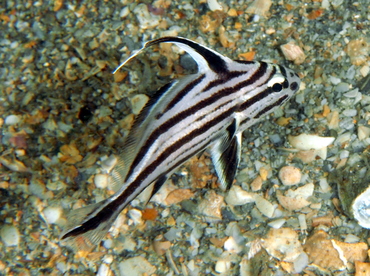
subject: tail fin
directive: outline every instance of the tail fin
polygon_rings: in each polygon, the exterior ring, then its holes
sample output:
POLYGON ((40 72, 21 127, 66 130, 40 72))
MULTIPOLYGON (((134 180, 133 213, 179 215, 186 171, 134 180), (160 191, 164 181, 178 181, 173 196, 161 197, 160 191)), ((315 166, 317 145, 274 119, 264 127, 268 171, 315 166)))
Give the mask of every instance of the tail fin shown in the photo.
POLYGON ((110 197, 107 199, 102 201, 79 209, 73 210, 68 214, 67 219, 68 222, 60 236, 61 243, 68 246, 76 250, 90 251, 102 240, 121 211, 122 210, 113 210, 109 208, 105 208, 111 201, 110 197))

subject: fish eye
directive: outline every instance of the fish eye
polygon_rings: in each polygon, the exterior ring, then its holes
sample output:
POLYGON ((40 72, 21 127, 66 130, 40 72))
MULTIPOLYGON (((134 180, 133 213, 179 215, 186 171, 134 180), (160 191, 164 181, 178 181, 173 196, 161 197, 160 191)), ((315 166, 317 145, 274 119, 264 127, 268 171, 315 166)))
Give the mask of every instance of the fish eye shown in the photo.
POLYGON ((283 87, 284 86, 280 83, 275 83, 274 85, 273 83, 272 90, 274 92, 278 92, 282 91, 283 87))

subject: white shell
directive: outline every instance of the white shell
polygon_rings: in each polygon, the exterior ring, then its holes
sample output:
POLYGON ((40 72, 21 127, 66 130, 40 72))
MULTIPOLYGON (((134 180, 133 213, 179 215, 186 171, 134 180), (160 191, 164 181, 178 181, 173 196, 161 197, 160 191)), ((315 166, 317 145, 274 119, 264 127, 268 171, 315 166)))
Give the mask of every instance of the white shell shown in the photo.
POLYGON ((365 228, 370 229, 370 187, 367 188, 367 189, 354 200, 352 207, 354 217, 358 222, 359 225, 365 228))
POLYGON ((251 203, 255 201, 254 197, 254 193, 248 192, 242 189, 240 186, 235 185, 233 186, 232 186, 227 195, 225 198, 226 203, 233 206, 243 205, 249 203, 251 203))
POLYGON ((207 0, 207 3, 211 11, 221 10, 222 11, 223 9, 221 5, 216 1, 218 0, 207 0))
POLYGON ((321 137, 316 135, 304 134, 300 134, 302 135, 294 136, 288 136, 288 140, 291 145, 295 148, 301 150, 320 149, 328 146, 334 142, 335 138, 333 137, 321 137))

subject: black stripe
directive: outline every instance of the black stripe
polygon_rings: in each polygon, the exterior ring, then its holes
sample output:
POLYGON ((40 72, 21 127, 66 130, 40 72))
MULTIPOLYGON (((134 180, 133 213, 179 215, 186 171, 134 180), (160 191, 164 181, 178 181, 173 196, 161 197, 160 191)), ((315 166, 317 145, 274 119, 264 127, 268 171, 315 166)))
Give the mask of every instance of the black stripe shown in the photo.
POLYGON ((165 42, 175 42, 182 43, 190 47, 199 54, 207 61, 208 65, 209 68, 213 71, 217 73, 221 73, 229 71, 228 70, 225 60, 223 59, 221 55, 219 55, 203 46, 195 42, 179 37, 164 37, 148 42, 147 42, 144 47, 149 47, 153 45, 165 42))
POLYGON ((286 70, 283 66, 279 65, 278 64, 279 68, 280 71, 284 77, 285 78, 287 79, 287 77, 288 79, 286 70))
MULTIPOLYGON (((91 218, 79 226, 68 232, 64 235, 61 238, 61 240, 71 237, 75 237, 83 234, 89 231, 91 231, 97 228, 101 225, 101 223, 111 218, 111 217, 114 213, 116 209, 103 208, 97 215, 91 218)), ((111 226, 112 225, 107 226, 110 228, 111 226)))
MULTIPOLYGON (((268 67, 267 63, 261 62, 259 67, 250 78, 246 80, 241 82, 233 87, 227 87, 218 91, 209 97, 204 99, 193 106, 179 113, 165 122, 163 124, 153 131, 139 151, 131 165, 126 177, 125 182, 127 180, 135 168, 140 162, 145 155, 147 151, 154 142, 159 136, 169 130, 173 126, 184 120, 189 116, 210 105, 222 98, 227 96, 237 91, 258 81, 261 77, 265 75, 268 67)), ((256 101, 260 101, 259 94, 253 98, 246 102, 252 104, 252 101, 257 97, 256 101)), ((274 68, 270 74, 269 79, 271 78, 272 74, 274 74, 276 69, 274 68)))
POLYGON ((232 80, 230 79, 236 78, 242 75, 247 73, 247 71, 232 71, 232 72, 225 74, 220 75, 216 80, 209 82, 209 83, 206 87, 202 89, 201 93, 203 93, 213 88, 226 82, 232 80))
MULTIPOLYGON (((161 115, 161 116, 170 109, 174 107, 178 102, 182 100, 185 95, 190 91, 203 80, 206 76, 205 74, 202 74, 184 87, 185 88, 181 90, 181 92, 176 95, 167 106, 161 115)), ((159 118, 158 116, 157 118, 159 118)))
MULTIPOLYGON (((254 104, 264 98, 268 96, 272 92, 271 87, 267 87, 266 89, 260 92, 253 97, 246 101, 242 104, 239 107, 238 111, 241 112, 242 112, 247 109, 254 104)), ((270 75, 266 81, 264 82, 266 83, 274 76, 276 72, 276 68, 274 66, 273 69, 270 74, 270 75)))
POLYGON ((253 105, 259 101, 263 99, 272 93, 271 87, 267 87, 266 89, 262 91, 257 94, 252 98, 251 98, 240 105, 238 109, 238 112, 242 112, 249 108, 253 105))
POLYGON ((233 61, 241 64, 250 64, 248 65, 256 63, 255 61, 251 61, 241 60, 235 60, 233 61))
POLYGON ((268 106, 267 106, 256 114, 254 117, 254 119, 257 119, 264 115, 270 111, 277 106, 281 105, 289 96, 287 95, 285 95, 278 100, 272 104, 268 106))

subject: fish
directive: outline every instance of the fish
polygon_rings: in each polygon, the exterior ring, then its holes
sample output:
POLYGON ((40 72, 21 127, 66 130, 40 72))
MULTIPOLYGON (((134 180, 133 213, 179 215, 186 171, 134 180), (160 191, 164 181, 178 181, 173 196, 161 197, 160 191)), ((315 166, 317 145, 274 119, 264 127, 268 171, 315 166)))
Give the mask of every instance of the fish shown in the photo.
POLYGON ((167 36, 146 42, 142 48, 135 52, 116 69, 113 74, 147 48, 162 43, 172 43, 187 52, 195 61, 198 68, 197 72, 178 79, 173 80, 157 90, 136 118, 121 150, 117 157, 117 162, 111 173, 112 182, 119 187, 116 193, 104 200, 72 211, 67 220, 67 224, 59 239, 78 248, 91 248, 102 240, 122 210, 148 186, 153 185, 152 196, 156 193, 177 168, 192 157, 209 150, 212 162, 219 180, 221 190, 227 191, 233 183, 240 160, 241 151, 242 133, 286 102, 299 90, 300 76, 288 67, 262 61, 251 61, 233 60, 209 48, 189 39, 176 36, 167 36))

